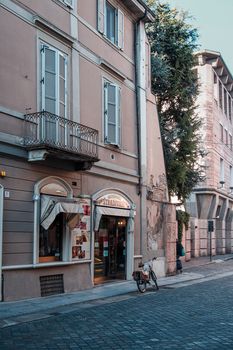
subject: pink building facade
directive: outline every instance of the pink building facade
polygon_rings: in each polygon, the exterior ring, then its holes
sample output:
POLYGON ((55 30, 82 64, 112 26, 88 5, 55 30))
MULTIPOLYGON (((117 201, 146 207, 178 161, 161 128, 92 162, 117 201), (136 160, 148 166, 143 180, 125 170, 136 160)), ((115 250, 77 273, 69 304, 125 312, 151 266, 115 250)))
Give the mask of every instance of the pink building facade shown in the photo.
POLYGON ((86 289, 107 281, 130 280, 133 272, 139 261, 158 256, 155 268, 160 276, 175 271, 175 208, 167 202, 166 176, 155 100, 150 90, 150 50, 145 31, 145 22, 153 20, 153 14, 142 1, 93 0, 81 1, 72 0, 16 1, 9 0, 0 3, 0 32, 2 47, 0 58, 0 79, 2 88, 0 95, 0 172, 0 271, 2 275, 1 300, 13 300, 37 297, 86 289))
POLYGON ((233 132, 232 117, 233 119, 232 107, 233 78, 224 61, 220 53, 207 50, 196 54, 198 62, 196 69, 198 79, 200 86, 200 94, 197 102, 198 108, 198 113, 202 120, 201 136, 202 140, 202 147, 206 151, 206 155, 201 162, 203 173, 205 176, 205 181, 199 184, 194 190, 187 204, 187 208, 191 215, 191 256, 199 256, 232 253, 233 249, 233 232, 232 228, 233 198, 233 147, 232 138, 233 132), (214 222, 214 230, 210 233, 208 227, 208 221, 214 222))

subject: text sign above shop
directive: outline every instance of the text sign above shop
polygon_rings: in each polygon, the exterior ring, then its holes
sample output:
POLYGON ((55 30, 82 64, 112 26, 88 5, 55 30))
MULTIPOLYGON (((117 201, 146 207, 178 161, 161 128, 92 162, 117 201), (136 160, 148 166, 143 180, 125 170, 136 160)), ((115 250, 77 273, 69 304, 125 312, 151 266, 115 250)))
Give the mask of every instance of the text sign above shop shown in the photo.
POLYGON ((123 208, 130 209, 130 205, 125 198, 117 194, 108 194, 101 197, 96 201, 96 205, 101 206, 106 206, 110 207, 123 208))

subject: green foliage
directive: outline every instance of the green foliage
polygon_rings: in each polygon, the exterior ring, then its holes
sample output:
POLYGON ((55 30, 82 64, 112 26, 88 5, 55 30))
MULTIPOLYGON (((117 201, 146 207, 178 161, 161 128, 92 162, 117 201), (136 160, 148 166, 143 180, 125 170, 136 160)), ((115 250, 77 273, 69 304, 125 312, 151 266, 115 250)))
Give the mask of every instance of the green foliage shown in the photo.
POLYGON ((177 210, 176 213, 176 219, 178 223, 178 241, 180 242, 182 241, 183 229, 184 225, 186 230, 188 229, 189 220, 190 216, 188 213, 181 210, 177 210))
POLYGON ((180 200, 185 201, 196 184, 203 179, 201 171, 196 161, 204 154, 200 151, 198 131, 201 125, 201 120, 195 113, 195 105, 198 92, 198 87, 194 69, 195 63, 195 57, 193 54, 197 47, 196 41, 198 37, 198 31, 185 22, 188 18, 187 13, 179 12, 175 9, 170 9, 169 4, 162 4, 154 0, 148 0, 148 5, 155 10, 155 21, 147 25, 147 33, 151 48, 152 82, 152 91, 156 96, 162 136, 167 175, 169 196, 176 195, 180 200))

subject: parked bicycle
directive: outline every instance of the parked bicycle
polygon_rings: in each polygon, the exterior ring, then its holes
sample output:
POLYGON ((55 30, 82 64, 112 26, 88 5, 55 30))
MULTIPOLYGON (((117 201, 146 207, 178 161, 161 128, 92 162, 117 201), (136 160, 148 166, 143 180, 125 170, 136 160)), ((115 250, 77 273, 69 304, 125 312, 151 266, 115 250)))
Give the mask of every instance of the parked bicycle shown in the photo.
POLYGON ((134 279, 136 282, 139 292, 143 293, 146 291, 147 285, 151 285, 154 289, 158 290, 159 288, 157 282, 157 278, 155 272, 154 272, 152 267, 153 265, 153 261, 157 259, 155 256, 151 261, 144 263, 139 263, 138 267, 142 270, 134 271, 132 275, 134 279))

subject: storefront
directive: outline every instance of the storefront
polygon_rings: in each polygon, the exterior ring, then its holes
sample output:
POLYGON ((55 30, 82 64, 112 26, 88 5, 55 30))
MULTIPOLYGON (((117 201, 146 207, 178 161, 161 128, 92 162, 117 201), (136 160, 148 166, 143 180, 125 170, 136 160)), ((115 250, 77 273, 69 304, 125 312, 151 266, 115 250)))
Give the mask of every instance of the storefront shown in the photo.
POLYGON ((129 198, 119 191, 114 190, 110 191, 102 191, 94 202, 94 245, 93 249, 94 261, 94 285, 108 281, 130 279, 133 267, 134 235, 134 225, 135 205, 131 202, 129 198))

